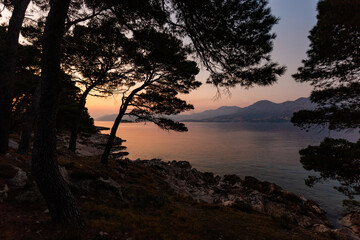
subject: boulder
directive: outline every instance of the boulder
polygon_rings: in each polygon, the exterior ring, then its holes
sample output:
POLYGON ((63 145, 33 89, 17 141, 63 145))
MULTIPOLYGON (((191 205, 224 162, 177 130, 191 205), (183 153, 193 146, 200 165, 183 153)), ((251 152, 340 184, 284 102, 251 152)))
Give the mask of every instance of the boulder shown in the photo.
POLYGON ((259 180, 254 177, 250 176, 245 176, 243 183, 242 181, 242 186, 252 189, 257 190, 261 189, 261 184, 259 180))
POLYGON ((287 200, 291 202, 298 202, 298 203, 302 202, 301 198, 297 195, 291 192, 287 191, 286 191, 282 193, 282 197, 287 200))
POLYGON ((359 236, 360 236, 360 213, 358 212, 352 212, 345 216, 340 219, 340 223, 344 226, 349 229, 353 232, 359 236))
POLYGON ((328 227, 322 224, 315 224, 313 230, 314 228, 315 233, 316 232, 322 233, 331 231, 332 230, 328 227))
POLYGON ((67 184, 69 185, 73 184, 71 182, 71 179, 65 167, 59 166, 59 169, 60 173, 67 184))
POLYGON ((1 189, 0 192, 0 203, 2 203, 7 199, 8 195, 8 193, 9 189, 7 185, 5 184, 2 191, 1 189))
POLYGON ((15 141, 13 139, 9 139, 9 147, 15 150, 18 150, 19 144, 15 141))
POLYGON ((242 181, 240 177, 234 174, 230 175, 224 175, 223 182, 228 184, 232 186, 236 184, 237 183, 241 183, 241 181, 242 181))
POLYGON ((15 166, 11 166, 17 171, 14 177, 10 180, 10 184, 14 187, 18 187, 19 188, 24 187, 27 183, 28 178, 26 172, 19 168, 15 166))
POLYGON ((190 163, 186 161, 172 161, 171 164, 175 167, 183 169, 191 169, 192 167, 190 163))
POLYGON ((15 197, 16 202, 21 203, 35 203, 43 200, 43 198, 41 194, 36 186, 34 186, 32 187, 26 191, 20 194, 15 197))

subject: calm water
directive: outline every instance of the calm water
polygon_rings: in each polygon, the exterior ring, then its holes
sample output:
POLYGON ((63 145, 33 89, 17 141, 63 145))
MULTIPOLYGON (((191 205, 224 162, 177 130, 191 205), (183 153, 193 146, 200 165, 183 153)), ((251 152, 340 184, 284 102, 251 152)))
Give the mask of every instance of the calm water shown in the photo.
MULTIPOLYGON (((342 213, 342 201, 345 197, 332 188, 337 185, 335 181, 318 184, 311 188, 305 186, 304 179, 309 175, 317 175, 316 173, 304 170, 299 160, 299 150, 309 145, 317 145, 325 136, 336 137, 344 137, 355 142, 359 136, 357 131, 345 133, 330 133, 326 130, 315 130, 308 132, 302 131, 288 123, 255 123, 251 124, 235 123, 187 123, 189 131, 185 133, 180 133, 163 131, 153 124, 135 123, 121 123, 116 135, 128 141, 123 145, 128 146, 129 158, 133 160, 138 158, 143 159, 159 158, 166 161, 177 160, 189 161, 197 170, 213 172, 220 175, 227 174, 236 174, 242 177, 249 175, 264 181, 274 182, 281 186, 285 189, 315 200, 328 212, 328 216, 333 222, 342 213)), ((96 125, 101 126, 111 127, 113 122, 96 122, 96 125)), ((103 131, 104 134, 110 131, 103 131)))

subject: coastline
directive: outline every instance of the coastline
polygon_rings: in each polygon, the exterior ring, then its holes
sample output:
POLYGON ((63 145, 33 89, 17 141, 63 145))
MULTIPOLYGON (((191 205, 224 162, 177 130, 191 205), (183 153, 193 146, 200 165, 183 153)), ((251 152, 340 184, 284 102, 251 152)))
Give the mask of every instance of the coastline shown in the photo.
MULTIPOLYGON (((274 183, 260 181, 253 177, 248 176, 243 179, 235 175, 226 175, 221 177, 209 172, 201 172, 192 167, 189 162, 181 161, 164 162, 158 159, 132 161, 128 159, 120 160, 113 156, 111 166, 105 169, 96 162, 107 135, 102 134, 89 135, 82 135, 79 139, 79 148, 77 157, 67 151, 63 144, 58 145, 59 161, 61 172, 75 194, 83 201, 99 201, 93 193, 99 191, 103 192, 106 201, 115 200, 127 205, 155 205, 160 207, 169 203, 174 204, 178 201, 168 200, 181 198, 181 202, 190 200, 197 204, 204 204, 208 206, 215 206, 256 216, 261 213, 272 218, 271 222, 282 224, 285 229, 292 232, 296 228, 310 233, 327 234, 338 234, 342 236, 349 236, 353 234, 347 229, 333 229, 326 218, 325 213, 316 202, 298 196, 283 189, 274 183), (137 189, 141 186, 150 184, 149 189, 142 189, 146 192, 145 196, 137 190, 129 194, 129 189, 137 189)), ((28 185, 32 174, 25 169, 24 163, 29 160, 25 158, 22 163, 15 166, 15 175, 8 180, 6 193, 9 199, 19 198, 18 191, 28 185), (14 188, 14 183, 17 176, 24 176, 23 171, 27 179, 20 179, 14 188)), ((61 134, 58 139, 64 144, 67 140, 67 134, 61 134)), ((12 152, 7 158, 21 158, 12 152)), ((33 189, 24 189, 32 194, 37 191, 33 189)), ((124 141, 118 138, 117 142, 121 144, 124 141)), ((357 239, 354 234, 351 239, 357 239)), ((17 142, 13 141, 14 148, 17 142)), ((2 199, 6 202, 7 198, 2 199)))

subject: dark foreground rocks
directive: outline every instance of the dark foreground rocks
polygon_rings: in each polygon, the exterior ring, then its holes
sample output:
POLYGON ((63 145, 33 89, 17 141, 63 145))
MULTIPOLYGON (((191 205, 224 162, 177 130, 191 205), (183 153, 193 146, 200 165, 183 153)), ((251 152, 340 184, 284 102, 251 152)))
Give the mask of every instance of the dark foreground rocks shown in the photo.
MULTIPOLYGON (((248 176, 243 179, 235 175, 218 176, 208 172, 202 172, 193 168, 189 162, 183 161, 164 162, 158 159, 146 160, 112 159, 107 167, 100 164, 98 156, 81 157, 68 152, 65 145, 59 148, 59 169, 78 201, 89 227, 83 238, 76 237, 71 239, 271 239, 357 239, 359 215, 353 214, 342 221, 347 230, 333 229, 326 217, 325 213, 316 202, 304 198, 285 190, 273 183, 261 181, 253 177, 248 176), (180 232, 182 237, 177 237, 180 232)), ((53 229, 49 227, 51 223, 48 210, 31 176, 30 157, 18 155, 14 152, 4 157, 0 156, 0 210, 1 215, 0 226, 0 239, 32 239, 52 239, 53 229)), ((98 151, 103 145, 104 136, 99 135, 88 138, 79 138, 89 154, 98 151)))
POLYGON ((188 196, 196 200, 211 203, 238 208, 247 211, 256 211, 265 213, 275 217, 286 219, 291 222, 295 223, 302 227, 309 228, 314 230, 329 231, 331 226, 326 217, 324 212, 316 202, 298 196, 291 192, 285 191, 279 186, 273 183, 259 181, 258 179, 248 176, 243 179, 235 175, 216 176, 212 173, 205 172, 201 172, 195 169, 187 162, 165 162, 156 159, 148 161, 135 161, 135 163, 128 162, 128 164, 141 164, 156 169, 165 176, 168 184, 177 194, 188 196))

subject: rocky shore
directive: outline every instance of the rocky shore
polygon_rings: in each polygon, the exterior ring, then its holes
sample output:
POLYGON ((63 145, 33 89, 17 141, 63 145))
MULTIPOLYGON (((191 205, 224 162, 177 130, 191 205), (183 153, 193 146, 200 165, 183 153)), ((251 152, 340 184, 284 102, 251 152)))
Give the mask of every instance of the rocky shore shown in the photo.
MULTIPOLYGON (((123 140, 118 139, 113 154, 112 164, 107 168, 97 165, 98 159, 96 155, 100 154, 108 137, 100 134, 82 135, 79 139, 77 157, 66 151, 66 145, 60 144, 58 149, 60 158, 59 160, 61 173, 79 199, 86 204, 90 201, 94 201, 100 204, 116 202, 122 206, 162 206, 168 204, 169 199, 190 199, 200 204, 210 204, 210 206, 219 206, 238 210, 245 213, 262 214, 272 217, 273 221, 279 222, 286 227, 293 226, 308 232, 333 235, 344 237, 335 239, 359 239, 359 213, 352 213, 342 218, 341 222, 345 227, 341 229, 333 229, 326 217, 325 211, 314 201, 299 196, 282 188, 274 183, 260 181, 254 177, 248 176, 242 179, 235 175, 218 176, 208 172, 202 172, 192 167, 190 163, 185 161, 174 161, 166 162, 159 159, 132 161, 128 158, 122 159, 126 154, 122 145, 123 140)), ((14 153, 6 157, 12 161, 12 164, 2 163, 0 173, 0 204, 8 201, 12 198, 19 203, 41 202, 41 196, 37 191, 34 183, 31 179, 28 158, 22 159, 14 153)), ((66 143, 68 138, 65 133, 58 136, 60 141, 66 143)), ((12 141, 12 147, 16 147, 16 141, 12 141)), ((95 208, 91 207, 90 212, 95 208)))
POLYGON ((201 172, 191 166, 189 162, 183 161, 178 161, 164 162, 159 159, 130 161, 128 158, 122 161, 118 161, 118 168, 125 172, 129 165, 136 164, 143 165, 149 168, 155 169, 158 173, 163 175, 170 187, 176 193, 184 196, 188 196, 200 202, 204 202, 237 208, 246 211, 255 211, 264 213, 276 218, 280 218, 284 220, 315 232, 341 232, 354 237, 354 239, 359 239, 359 214, 352 213, 341 219, 346 229, 333 229, 326 217, 326 213, 315 201, 301 197, 291 192, 284 190, 279 186, 274 183, 259 180, 251 176, 247 176, 243 179, 236 175, 226 175, 221 177, 209 172, 201 172))

